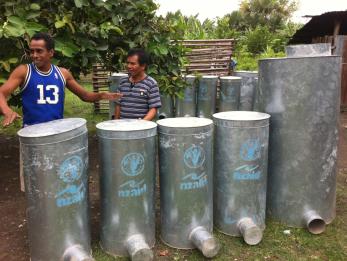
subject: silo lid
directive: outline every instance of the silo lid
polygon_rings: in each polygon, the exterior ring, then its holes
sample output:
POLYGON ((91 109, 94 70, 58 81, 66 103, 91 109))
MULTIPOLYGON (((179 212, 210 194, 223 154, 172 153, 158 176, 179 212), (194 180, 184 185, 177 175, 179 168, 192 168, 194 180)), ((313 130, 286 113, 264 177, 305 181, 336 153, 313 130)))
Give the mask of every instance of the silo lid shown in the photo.
POLYGON ((144 120, 140 119, 121 119, 117 120, 111 120, 102 122, 97 124, 96 127, 97 129, 111 131, 131 131, 146 130, 156 128, 157 124, 151 121, 144 120))
POLYGON ((187 128, 191 127, 192 128, 197 127, 201 127, 210 125, 214 122, 211 120, 206 118, 190 117, 177 117, 175 118, 170 118, 162 119, 157 121, 157 124, 164 127, 179 128, 187 128))
POLYGON ((72 130, 77 129, 80 127, 85 126, 86 122, 86 120, 81 118, 67 118, 63 119, 55 120, 43 123, 36 124, 25 127, 23 129, 19 130, 17 134, 21 137, 26 138, 32 138, 45 137, 59 134, 68 132, 72 130))
POLYGON ((220 79, 223 80, 240 80, 243 78, 239 76, 221 76, 220 79))
POLYGON ((224 120, 243 121, 249 121, 264 120, 270 118, 270 115, 266 113, 257 112, 253 111, 227 111, 225 112, 221 112, 213 114, 213 118, 224 120))

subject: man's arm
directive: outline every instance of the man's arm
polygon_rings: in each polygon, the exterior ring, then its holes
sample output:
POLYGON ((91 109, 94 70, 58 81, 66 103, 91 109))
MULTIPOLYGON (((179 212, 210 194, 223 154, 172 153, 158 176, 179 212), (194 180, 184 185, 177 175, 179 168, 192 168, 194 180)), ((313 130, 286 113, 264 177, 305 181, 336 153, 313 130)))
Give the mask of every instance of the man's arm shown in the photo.
POLYGON ((157 108, 150 108, 149 110, 143 119, 146 120, 150 121, 155 117, 157 112, 157 108))
POLYGON ((7 126, 17 119, 21 117, 9 107, 7 101, 8 96, 15 91, 18 87, 24 83, 27 71, 27 66, 25 65, 20 65, 11 73, 8 79, 0 88, 0 110, 4 117, 2 124, 3 126, 7 126))
POLYGON ((106 92, 96 93, 85 90, 74 78, 70 72, 66 69, 64 68, 60 68, 63 75, 66 81, 66 87, 76 95, 83 101, 88 102, 92 102, 102 100, 116 100, 118 99, 123 95, 119 93, 114 93, 106 92))
POLYGON ((114 114, 115 118, 114 116, 115 119, 120 119, 120 105, 118 104, 116 104, 115 109, 115 116, 114 114))

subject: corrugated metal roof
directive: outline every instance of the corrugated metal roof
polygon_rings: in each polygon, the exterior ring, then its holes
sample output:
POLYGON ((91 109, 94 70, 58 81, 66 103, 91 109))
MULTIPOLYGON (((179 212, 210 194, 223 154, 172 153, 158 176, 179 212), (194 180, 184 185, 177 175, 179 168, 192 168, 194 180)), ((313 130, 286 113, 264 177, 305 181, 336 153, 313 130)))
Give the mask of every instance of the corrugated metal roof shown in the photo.
POLYGON ((337 22, 341 22, 339 34, 342 35, 347 35, 347 11, 336 11, 334 12, 328 12, 321 15, 316 16, 312 16, 312 19, 300 29, 297 31, 289 42, 289 44, 311 43, 312 38, 324 36, 328 35, 329 36, 333 35, 335 24, 337 22))

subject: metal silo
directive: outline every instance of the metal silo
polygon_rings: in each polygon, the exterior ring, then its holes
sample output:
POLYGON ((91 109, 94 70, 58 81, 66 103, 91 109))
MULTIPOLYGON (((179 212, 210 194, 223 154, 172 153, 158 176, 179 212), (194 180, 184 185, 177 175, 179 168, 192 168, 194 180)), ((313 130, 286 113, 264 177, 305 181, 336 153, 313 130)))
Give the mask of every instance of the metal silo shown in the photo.
POLYGON ((256 71, 236 71, 232 74, 235 76, 238 76, 242 78, 240 97, 240 102, 239 111, 252 111, 254 110, 255 98, 256 91, 258 83, 258 72, 256 71))
POLYGON ((174 116, 174 104, 172 96, 168 94, 161 94, 160 96, 162 105, 157 111, 157 117, 158 119, 162 119, 169 118, 174 116))
POLYGON ((90 255, 91 251, 90 244, 90 231, 88 201, 88 145, 86 120, 78 118, 69 118, 33 125, 21 129, 18 133, 21 146, 21 156, 23 160, 23 168, 25 180, 25 188, 27 203, 27 211, 30 254, 32 261, 48 261, 65 260, 88 261, 93 260, 90 255))
POLYGON ((220 91, 219 106, 218 108, 220 112, 229 111, 237 111, 239 107, 240 101, 241 77, 229 76, 221 76, 220 79, 220 91))
POLYGON ((196 115, 196 95, 197 81, 197 77, 193 75, 189 75, 185 76, 185 82, 189 85, 185 88, 184 93, 184 97, 181 99, 177 97, 176 98, 176 102, 175 106, 176 110, 175 115, 177 117, 195 117, 196 115))
POLYGON ((159 143, 160 181, 161 217, 161 239, 169 246, 182 249, 198 248, 207 257, 212 257, 216 255, 219 249, 218 241, 212 236, 213 222, 213 180, 212 175, 213 165, 212 158, 213 124, 211 120, 193 117, 182 117, 160 120, 158 122, 159 143))
POLYGON ((151 250, 155 243, 155 212, 154 203, 156 160, 156 125, 154 122, 142 120, 123 119, 121 120, 105 121, 96 125, 99 140, 101 172, 100 178, 101 200, 101 247, 107 252, 115 256, 130 256, 132 260, 153 260, 153 254, 151 250))
MULTIPOLYGON (((128 75, 124 73, 112 73, 112 74, 109 78, 109 92, 118 92, 119 85, 120 83, 120 79, 124 77, 127 77, 128 75)), ((115 107, 117 102, 113 101, 109 101, 109 118, 111 119, 112 117, 115 113, 115 107)))
POLYGON ((214 223, 218 230, 228 235, 237 236, 242 236, 247 244, 254 245, 259 243, 262 238, 262 233, 265 227, 266 193, 269 128, 269 121, 270 115, 264 113, 239 111, 231 111, 217 113, 213 115, 215 130, 214 161, 214 223))
POLYGON ((260 110, 269 113, 271 117, 270 139, 269 146, 269 168, 267 208, 267 214, 275 219, 295 227, 307 227, 310 232, 316 234, 323 232, 326 224, 330 224, 335 216, 335 206, 337 159, 338 129, 340 90, 341 58, 336 56, 320 56, 315 57, 303 57, 259 60, 259 96, 258 105, 260 110))
POLYGON ((319 43, 315 44, 308 44, 292 45, 286 46, 286 55, 289 57, 294 57, 315 56, 330 56, 331 54, 331 44, 329 43, 319 43))
POLYGON ((199 80, 199 84, 197 94, 197 112, 196 116, 198 117, 205 118, 211 118, 213 113, 215 113, 216 105, 216 93, 218 78, 218 76, 210 75, 204 75, 206 76, 202 76, 199 80))

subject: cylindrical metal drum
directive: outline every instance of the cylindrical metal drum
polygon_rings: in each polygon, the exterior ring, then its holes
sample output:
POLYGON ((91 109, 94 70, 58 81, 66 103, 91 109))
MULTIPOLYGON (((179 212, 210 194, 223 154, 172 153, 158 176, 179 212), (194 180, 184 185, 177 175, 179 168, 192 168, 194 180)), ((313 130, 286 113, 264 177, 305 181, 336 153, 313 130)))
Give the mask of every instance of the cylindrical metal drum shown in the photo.
POLYGON ((256 90, 258 82, 258 72, 254 71, 236 71, 232 74, 235 76, 238 76, 242 78, 241 88, 240 95, 240 102, 239 111, 253 111, 254 109, 255 98, 256 90))
POLYGON ((271 122, 269 148, 269 168, 267 208, 267 214, 273 218, 295 227, 307 227, 310 232, 318 234, 324 231, 325 225, 331 222, 335 216, 335 205, 337 160, 338 128, 340 93, 341 58, 337 56, 324 56, 320 57, 304 57, 260 60, 259 65, 259 109, 271 114, 271 122))
MULTIPOLYGON (((118 90, 120 83, 120 79, 124 77, 127 77, 128 75, 124 73, 112 73, 112 74, 109 78, 109 92, 116 92, 120 91, 118 90)), ((115 107, 117 102, 113 101, 109 101, 109 118, 111 119, 115 114, 115 107)))
POLYGON ((308 44, 292 45, 286 46, 286 55, 289 57, 294 57, 315 56, 330 56, 331 54, 331 44, 329 43, 318 43, 314 44, 308 44))
POLYGON ((172 96, 168 94, 161 94, 160 96, 162 105, 157 111, 157 118, 159 119, 163 119, 167 118, 174 117, 174 104, 172 96))
POLYGON ((205 118, 211 118, 213 113, 215 113, 216 105, 216 93, 218 78, 218 76, 210 75, 206 75, 199 79, 199 84, 197 94, 197 112, 196 116, 198 117, 205 118))
POLYGON ((153 255, 151 249, 155 243, 155 208, 154 208, 156 160, 156 123, 150 121, 130 119, 124 119, 120 120, 106 121, 96 125, 99 140, 101 172, 100 178, 101 198, 101 232, 100 239, 101 247, 107 252, 115 256, 130 256, 132 260, 153 260, 153 255))
POLYGON ((213 124, 210 119, 204 119, 193 117, 183 117, 179 118, 171 118, 158 121, 159 142, 160 182, 161 208, 161 238, 168 245, 176 248, 187 249, 198 247, 206 257, 212 257, 216 255, 219 249, 218 243, 212 235, 213 223, 213 202, 212 197, 213 181, 212 176, 213 165, 212 158, 213 124))
POLYGON ((188 86, 185 88, 184 93, 184 97, 181 99, 177 97, 176 96, 176 101, 175 105, 176 111, 175 113, 176 117, 195 117, 196 115, 196 96, 197 80, 196 76, 192 75, 187 75, 186 77, 185 75, 185 80, 188 86))
POLYGON ((90 256, 90 231, 88 201, 88 144, 86 120, 78 118, 71 118, 51 121, 26 127, 18 131, 21 147, 21 155, 23 162, 23 166, 27 204, 27 212, 31 261, 42 261, 73 260, 82 261, 93 260, 90 256))
POLYGON ((220 95, 219 104, 218 108, 219 112, 230 111, 237 111, 239 107, 240 99, 241 80, 242 78, 241 77, 231 76, 224 76, 220 77, 220 95))
POLYGON ((238 236, 242 235, 246 243, 253 245, 258 244, 262 238, 262 232, 265 227, 266 193, 269 128, 269 121, 270 115, 264 113, 240 111, 230 111, 217 113, 213 115, 215 130, 214 162, 215 166, 214 185, 214 222, 217 229, 226 234, 234 236, 238 236))

